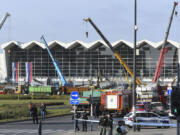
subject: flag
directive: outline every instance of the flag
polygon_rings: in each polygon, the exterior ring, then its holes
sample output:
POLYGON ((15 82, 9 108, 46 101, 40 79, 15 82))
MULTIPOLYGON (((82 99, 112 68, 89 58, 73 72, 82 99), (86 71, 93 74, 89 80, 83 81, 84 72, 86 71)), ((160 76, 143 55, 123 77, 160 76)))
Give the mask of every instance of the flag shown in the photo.
POLYGON ((27 62, 25 63, 26 65, 26 82, 27 82, 31 83, 32 81, 32 62, 27 62))
POLYGON ((15 82, 16 80, 16 63, 14 62, 12 62, 12 82, 15 82))
POLYGON ((19 79, 19 62, 16 62, 16 83, 18 83, 19 79))
POLYGON ((19 77, 19 62, 12 62, 12 82, 13 82, 16 83, 14 82, 18 83, 19 77))

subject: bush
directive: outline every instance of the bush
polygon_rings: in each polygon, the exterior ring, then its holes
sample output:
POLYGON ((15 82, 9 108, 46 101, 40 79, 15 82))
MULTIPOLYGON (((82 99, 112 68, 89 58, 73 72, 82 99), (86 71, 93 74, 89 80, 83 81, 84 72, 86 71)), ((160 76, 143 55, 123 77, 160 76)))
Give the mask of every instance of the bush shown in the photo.
POLYGON ((3 104, 2 108, 3 107, 0 113, 0 119, 12 119, 24 117, 28 117, 29 115, 29 111, 27 106, 23 105, 7 105, 6 103, 5 107, 3 104))
POLYGON ((30 95, 20 95, 12 94, 8 94, 6 95, 0 95, 0 100, 11 99, 19 99, 17 98, 22 99, 33 99, 31 98, 36 99, 53 99, 68 100, 69 98, 69 96, 65 95, 60 95, 62 96, 56 95, 46 95, 42 94, 30 95))

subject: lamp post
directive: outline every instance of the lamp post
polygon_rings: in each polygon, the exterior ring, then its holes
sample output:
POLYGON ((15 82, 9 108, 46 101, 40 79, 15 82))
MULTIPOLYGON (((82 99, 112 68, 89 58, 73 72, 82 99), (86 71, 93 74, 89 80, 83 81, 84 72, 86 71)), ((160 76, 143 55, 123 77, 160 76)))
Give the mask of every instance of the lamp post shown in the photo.
MULTIPOLYGON (((133 53, 134 51, 133 56, 133 69, 134 77, 133 82, 134 80, 133 85, 133 113, 134 115, 133 122, 135 122, 136 116, 136 40, 137 36, 136 38, 137 32, 137 19, 136 21, 137 15, 137 0, 134 0, 134 48, 133 53)), ((136 127, 134 124, 133 126, 134 132, 136 127)))

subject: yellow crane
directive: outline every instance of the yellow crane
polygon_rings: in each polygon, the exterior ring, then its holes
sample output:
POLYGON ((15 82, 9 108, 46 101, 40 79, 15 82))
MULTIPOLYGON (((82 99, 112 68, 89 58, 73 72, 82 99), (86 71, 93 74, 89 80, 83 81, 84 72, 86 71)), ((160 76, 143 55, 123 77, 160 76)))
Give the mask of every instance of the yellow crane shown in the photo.
MULTIPOLYGON (((88 19, 84 19, 84 21, 89 22, 93 27, 96 31, 101 37, 104 41, 109 47, 114 54, 115 56, 123 66, 126 70, 131 76, 132 77, 134 77, 134 74, 133 73, 125 62, 122 58, 116 50, 115 52, 115 50, 112 46, 111 44, 102 33, 97 27, 91 19, 92 18, 86 18, 88 19)), ((142 84, 140 80, 136 77, 136 82, 139 86, 140 85, 142 84)))

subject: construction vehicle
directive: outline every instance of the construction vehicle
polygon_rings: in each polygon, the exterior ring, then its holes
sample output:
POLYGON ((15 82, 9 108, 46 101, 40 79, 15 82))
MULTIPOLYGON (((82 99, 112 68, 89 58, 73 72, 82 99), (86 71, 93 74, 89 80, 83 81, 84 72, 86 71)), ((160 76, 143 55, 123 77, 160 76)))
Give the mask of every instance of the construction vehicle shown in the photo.
POLYGON ((43 35, 41 38, 41 40, 44 44, 47 50, 49 55, 51 58, 53 62, 53 64, 58 74, 59 78, 61 82, 61 86, 63 86, 57 89, 57 93, 60 93, 60 95, 63 91, 66 95, 67 91, 66 93, 67 89, 66 87, 71 85, 69 84, 68 84, 62 73, 60 68, 59 68, 58 64, 55 60, 51 52, 45 39, 43 35))
MULTIPOLYGON (((164 61, 165 55, 167 52, 167 48, 164 46, 167 44, 167 40, 169 33, 170 28, 172 21, 175 10, 176 5, 177 7, 177 2, 174 2, 174 5, 170 20, 166 34, 165 39, 163 43, 162 49, 159 60, 158 65, 156 69, 155 78, 154 76, 153 82, 156 82, 160 75, 161 71, 164 61)), ((94 28, 101 37, 109 47, 116 57, 120 62, 126 70, 131 76, 132 77, 135 75, 132 73, 130 69, 126 64, 121 57, 118 52, 116 52, 110 43, 102 33, 93 22, 91 19, 92 18, 86 18, 88 19, 84 19, 84 21, 89 22, 94 28)), ((152 86, 152 84, 144 85, 142 85, 142 84, 138 78, 136 78, 136 83, 141 87, 145 87, 143 88, 146 92, 148 88, 151 92, 153 90, 151 89, 155 89, 153 88, 150 87, 155 87, 154 86, 154 85, 152 86)), ((156 84, 156 87, 155 85, 156 92, 155 94, 159 93, 159 100, 165 103, 166 100, 163 97, 163 96, 162 92, 158 92, 157 91, 158 88, 156 84)), ((147 94, 149 95, 145 95, 147 99, 148 97, 153 98, 153 94, 151 93, 147 94)))
MULTIPOLYGON (((173 18, 173 16, 177 14, 175 11, 175 9, 178 4, 179 3, 175 2, 174 3, 172 11, 169 22, 167 30, 165 34, 165 39, 164 39, 160 54, 158 62, 155 73, 153 80, 153 83, 157 83, 159 78, 160 78, 160 77, 164 63, 165 57, 168 51, 168 47, 165 45, 167 45, 167 41, 169 34, 169 33, 171 26, 173 18)), ((159 100, 165 105, 167 105, 167 98, 164 93, 165 93, 164 91, 164 87, 162 86, 157 86, 157 88, 159 95, 159 100)), ((166 92, 167 90, 167 86, 165 86, 166 88, 166 92)))
POLYGON ((132 91, 127 90, 119 91, 116 90, 116 91, 105 92, 101 94, 101 107, 103 111, 110 112, 114 113, 114 112, 118 113, 118 114, 123 116, 127 113, 130 112, 132 105, 132 91))
POLYGON ((130 111, 132 106, 132 92, 128 90, 94 90, 90 91, 83 91, 80 96, 79 101, 79 105, 77 106, 77 110, 81 112, 82 111, 90 111, 91 105, 92 103, 95 112, 96 109, 98 109, 100 114, 103 112, 106 113, 114 113, 118 115, 124 115, 130 111))
POLYGON ((41 38, 41 40, 44 44, 49 54, 49 55, 51 58, 53 62, 53 64, 57 72, 62 85, 63 86, 68 86, 71 84, 68 84, 62 73, 60 68, 59 67, 52 54, 45 39, 43 35, 41 38))
MULTIPOLYGON (((163 105, 167 106, 167 95, 166 97, 167 89, 167 85, 165 86, 160 86, 160 84, 158 83, 164 63, 165 57, 168 51, 167 42, 167 38, 168 40, 169 33, 171 26, 174 14, 176 13, 175 10, 175 9, 178 4, 179 3, 175 2, 174 3, 172 11, 169 22, 166 33, 165 34, 165 39, 164 39, 160 54, 158 62, 155 73, 152 83, 147 84, 145 85, 137 86, 137 93, 139 101, 151 102, 153 101, 160 102, 158 101, 162 102, 163 105)), ((173 84, 175 80, 173 80, 172 84, 173 84)), ((173 56, 174 58, 176 57, 174 56, 173 56)), ((175 53, 174 55, 176 55, 175 53)), ((176 54, 176 51, 175 52, 176 54)))
POLYGON ((164 64, 165 55, 166 55, 168 51, 168 47, 166 47, 167 43, 167 38, 168 40, 169 33, 171 26, 174 14, 175 14, 175 9, 178 4, 177 2, 174 2, 174 4, 170 19, 167 30, 165 34, 165 37, 162 47, 160 54, 160 55, 156 69, 155 74, 153 80, 154 83, 156 83, 159 78, 161 74, 162 69, 164 64))
POLYGON ((53 62, 53 64, 58 74, 59 78, 61 82, 61 86, 63 86, 59 88, 57 92, 59 94, 61 94, 63 92, 66 94, 73 92, 71 91, 76 91, 80 92, 82 91, 86 91, 89 89, 86 87, 72 87, 71 84, 67 83, 67 82, 62 73, 60 68, 59 67, 52 54, 44 37, 43 35, 41 38, 41 39, 43 43, 44 43, 47 50, 53 62))
MULTIPOLYGON (((84 21, 89 22, 93 27, 96 31, 101 37, 109 47, 114 54, 115 56, 123 66, 126 70, 131 76, 132 78, 134 76, 133 72, 131 70, 122 58, 116 50, 115 52, 115 50, 112 46, 111 44, 102 33, 97 27, 91 19, 92 18, 86 18, 88 19, 84 19, 84 21)), ((139 86, 140 85, 142 84, 140 80, 137 78, 136 77, 136 82, 139 86)))

